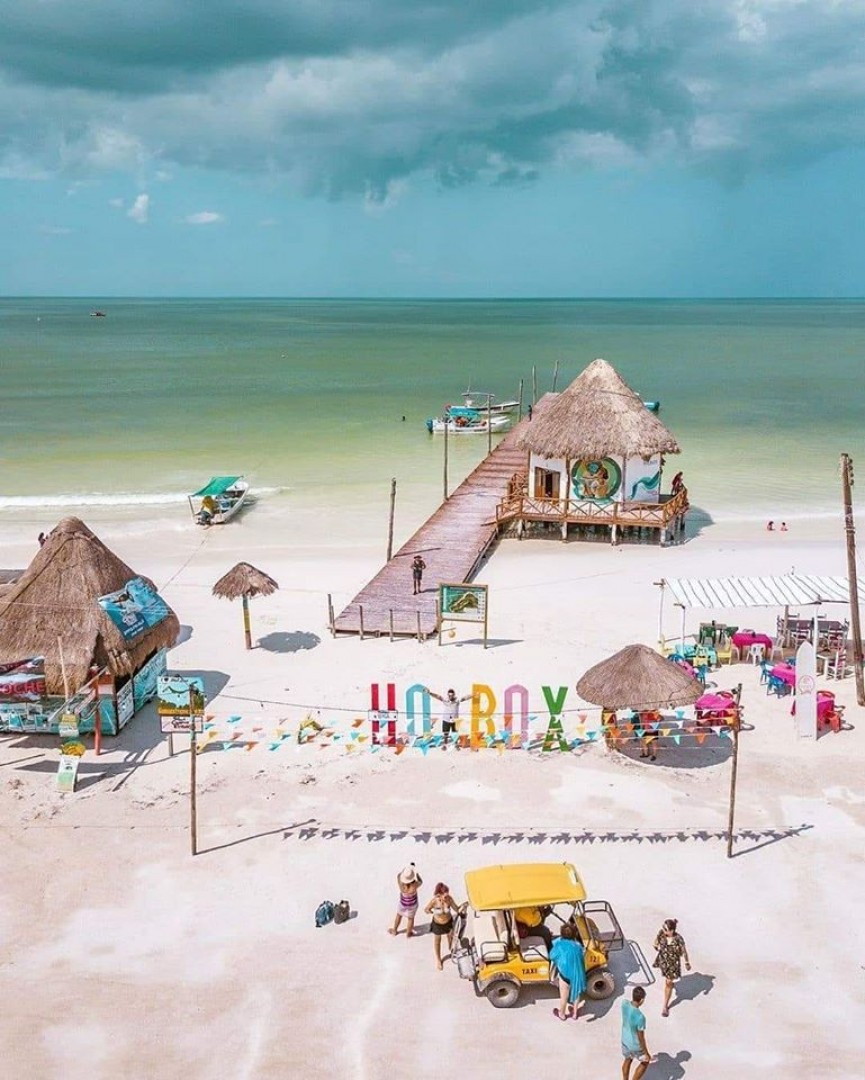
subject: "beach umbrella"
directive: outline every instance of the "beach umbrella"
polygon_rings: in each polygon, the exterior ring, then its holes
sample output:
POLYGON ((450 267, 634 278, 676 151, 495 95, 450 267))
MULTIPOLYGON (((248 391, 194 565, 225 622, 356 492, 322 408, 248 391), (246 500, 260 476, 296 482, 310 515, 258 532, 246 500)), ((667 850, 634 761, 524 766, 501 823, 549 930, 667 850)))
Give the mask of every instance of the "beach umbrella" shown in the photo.
POLYGON ((279 588, 278 583, 268 575, 246 562, 240 562, 215 583, 212 590, 214 596, 231 600, 242 598, 245 640, 247 650, 252 648, 250 621, 248 602, 249 598, 259 595, 269 596, 279 588))
POLYGON ((692 704, 703 692, 703 687, 682 668, 647 646, 636 644, 626 647, 588 670, 578 681, 576 689, 582 699, 608 709, 631 708, 639 709, 681 706, 692 704))

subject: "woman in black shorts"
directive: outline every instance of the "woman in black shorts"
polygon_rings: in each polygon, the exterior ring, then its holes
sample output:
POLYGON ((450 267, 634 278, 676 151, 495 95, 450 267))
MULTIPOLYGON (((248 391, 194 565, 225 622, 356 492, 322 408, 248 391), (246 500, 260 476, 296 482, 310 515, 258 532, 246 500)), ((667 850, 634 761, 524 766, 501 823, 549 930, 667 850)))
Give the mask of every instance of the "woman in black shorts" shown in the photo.
POLYGON ((450 894, 448 885, 440 881, 435 887, 433 897, 424 910, 432 916, 431 931, 433 938, 437 970, 443 970, 441 951, 441 940, 443 936, 447 935, 449 952, 453 948, 454 915, 459 913, 459 909, 450 894))

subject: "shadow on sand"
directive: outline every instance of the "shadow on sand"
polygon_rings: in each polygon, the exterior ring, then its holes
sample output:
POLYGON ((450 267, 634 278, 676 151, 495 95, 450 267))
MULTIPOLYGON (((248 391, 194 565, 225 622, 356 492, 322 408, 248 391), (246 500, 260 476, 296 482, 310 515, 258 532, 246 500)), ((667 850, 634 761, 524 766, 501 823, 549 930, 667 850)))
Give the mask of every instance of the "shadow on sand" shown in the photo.
POLYGON ((321 640, 319 636, 311 632, 297 630, 289 632, 285 631, 269 633, 259 638, 257 644, 259 648, 272 652, 286 654, 313 649, 320 644, 321 640))

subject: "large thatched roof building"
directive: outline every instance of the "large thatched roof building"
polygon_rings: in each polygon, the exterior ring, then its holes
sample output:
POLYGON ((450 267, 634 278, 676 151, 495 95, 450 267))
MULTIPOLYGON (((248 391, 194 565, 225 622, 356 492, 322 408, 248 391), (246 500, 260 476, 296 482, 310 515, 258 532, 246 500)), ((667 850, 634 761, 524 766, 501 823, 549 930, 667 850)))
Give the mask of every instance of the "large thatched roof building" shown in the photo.
POLYGON ((44 655, 48 694, 62 694, 64 689, 60 655, 60 642, 70 688, 74 691, 87 680, 92 664, 107 669, 115 675, 133 675, 156 650, 173 645, 179 633, 179 621, 171 609, 163 619, 128 641, 96 599, 122 589, 137 575, 78 518, 65 518, 49 535, 23 576, 0 597, 0 663, 44 655))
POLYGON ((606 360, 596 359, 559 395, 558 399, 526 427, 518 442, 519 446, 544 459, 596 460, 611 456, 623 458, 648 457, 680 453, 680 448, 674 436, 606 360))
POLYGON ((662 542, 684 521, 688 498, 678 483, 667 496, 660 493, 665 455, 680 453, 680 447, 674 436, 606 360, 596 359, 555 399, 546 403, 518 434, 517 445, 529 453, 525 488, 500 508, 499 521, 516 520, 521 531, 527 522, 552 522, 560 526, 566 539, 569 525, 610 528, 614 543, 619 529, 657 530, 662 542))

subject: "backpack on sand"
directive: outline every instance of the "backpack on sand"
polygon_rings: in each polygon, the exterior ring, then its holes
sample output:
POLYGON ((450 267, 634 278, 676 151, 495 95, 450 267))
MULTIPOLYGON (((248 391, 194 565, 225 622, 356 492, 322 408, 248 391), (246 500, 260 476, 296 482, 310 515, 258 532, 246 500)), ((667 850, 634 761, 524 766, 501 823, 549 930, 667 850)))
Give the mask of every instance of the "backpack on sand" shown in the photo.
POLYGON ((344 899, 335 905, 333 918, 335 923, 339 924, 344 923, 350 918, 351 912, 350 904, 348 900, 344 899))
POLYGON ((316 909, 314 918, 316 928, 319 928, 331 922, 334 918, 335 911, 333 903, 329 900, 325 900, 320 903, 316 909))

